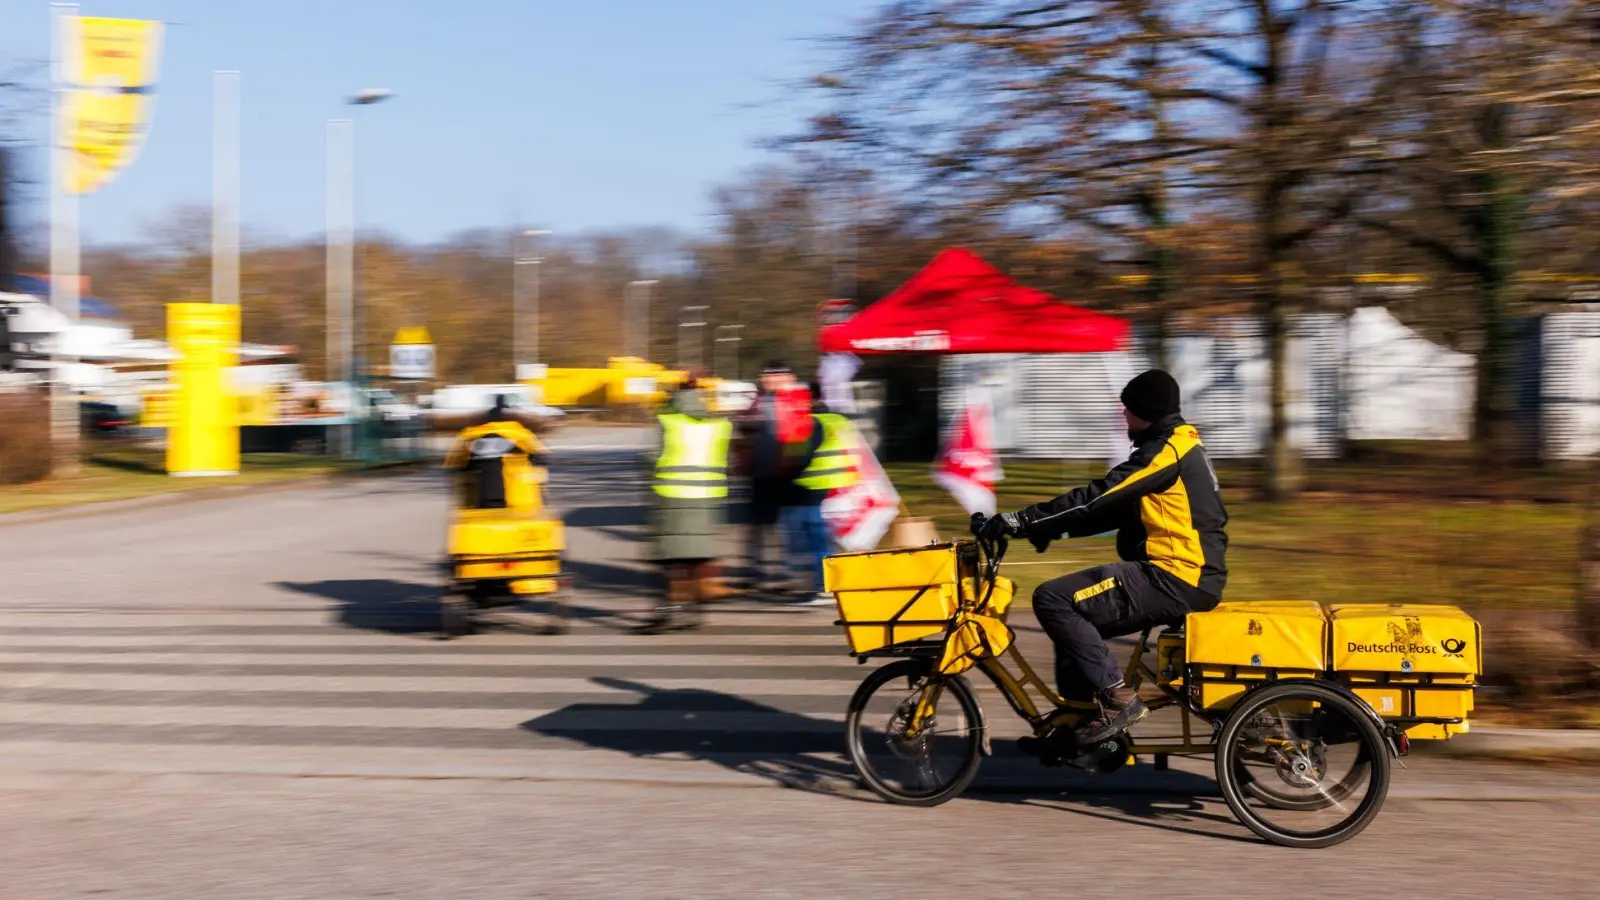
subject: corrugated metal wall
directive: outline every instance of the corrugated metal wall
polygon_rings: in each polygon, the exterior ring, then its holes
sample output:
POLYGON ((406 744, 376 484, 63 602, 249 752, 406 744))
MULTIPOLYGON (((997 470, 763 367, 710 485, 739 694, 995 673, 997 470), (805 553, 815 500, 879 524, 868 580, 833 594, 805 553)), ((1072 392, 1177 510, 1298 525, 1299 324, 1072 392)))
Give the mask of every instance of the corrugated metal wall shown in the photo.
POLYGON ((1543 375, 1540 393, 1541 451, 1550 459, 1579 459, 1600 453, 1600 311, 1581 310, 1548 314, 1542 321, 1543 375))

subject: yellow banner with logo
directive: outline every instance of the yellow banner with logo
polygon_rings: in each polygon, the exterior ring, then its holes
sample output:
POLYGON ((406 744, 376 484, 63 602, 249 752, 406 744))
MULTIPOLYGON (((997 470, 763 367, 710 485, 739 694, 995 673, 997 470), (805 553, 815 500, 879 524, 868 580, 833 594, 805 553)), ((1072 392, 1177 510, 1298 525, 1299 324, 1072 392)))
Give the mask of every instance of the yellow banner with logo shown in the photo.
POLYGON ((236 474, 239 469, 238 403, 227 385, 226 369, 234 365, 238 350, 240 331, 239 306, 231 304, 197 303, 168 303, 168 343, 180 356, 170 366, 170 380, 174 388, 174 409, 167 437, 167 473, 174 475, 203 475, 236 474))
POLYGON ((65 190, 73 194, 87 194, 99 189, 130 164, 144 143, 153 106, 162 28, 162 23, 153 21, 73 16, 63 16, 62 21, 62 64, 61 138, 68 153, 68 163, 64 168, 65 190))

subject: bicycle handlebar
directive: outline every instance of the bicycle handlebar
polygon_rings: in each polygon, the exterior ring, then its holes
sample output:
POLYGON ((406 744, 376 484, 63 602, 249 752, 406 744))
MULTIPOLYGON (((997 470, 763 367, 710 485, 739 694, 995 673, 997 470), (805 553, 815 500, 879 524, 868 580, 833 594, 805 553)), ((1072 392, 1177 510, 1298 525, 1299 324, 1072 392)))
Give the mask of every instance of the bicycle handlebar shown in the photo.
POLYGON ((986 539, 981 535, 987 518, 980 513, 973 513, 969 528, 975 539, 983 558, 983 580, 987 583, 980 607, 987 607, 997 580, 1000 567, 1009 545, 1009 537, 1003 533, 992 539, 986 539))

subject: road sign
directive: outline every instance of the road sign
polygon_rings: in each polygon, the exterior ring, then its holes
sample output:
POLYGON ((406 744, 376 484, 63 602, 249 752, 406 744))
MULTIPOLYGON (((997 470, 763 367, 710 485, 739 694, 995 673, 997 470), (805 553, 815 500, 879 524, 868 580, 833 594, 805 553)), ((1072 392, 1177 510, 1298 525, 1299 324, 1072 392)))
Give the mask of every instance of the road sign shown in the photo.
POLYGON ((428 380, 435 377, 435 347, 430 343, 403 343, 398 341, 390 346, 390 376, 399 379, 428 380))
POLYGON ((392 343, 396 345, 432 345, 434 342, 429 332, 425 326, 406 326, 398 330, 392 343))
POLYGON ((818 307, 818 319, 819 327, 826 327, 843 323, 853 316, 858 310, 852 301, 843 299, 821 301, 818 307))

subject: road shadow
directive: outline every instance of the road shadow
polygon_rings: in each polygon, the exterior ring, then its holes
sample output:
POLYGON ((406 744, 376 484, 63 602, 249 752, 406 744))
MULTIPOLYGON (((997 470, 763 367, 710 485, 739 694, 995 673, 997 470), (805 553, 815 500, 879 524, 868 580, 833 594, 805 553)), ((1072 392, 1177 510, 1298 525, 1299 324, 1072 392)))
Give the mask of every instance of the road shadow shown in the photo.
POLYGON ((611 506, 587 506, 568 508, 561 514, 565 525, 572 529, 587 529, 601 533, 614 539, 631 543, 641 543, 650 540, 648 529, 649 507, 642 505, 615 505, 611 506))
POLYGON ((336 620, 343 625, 354 629, 401 634, 416 634, 439 631, 440 625, 439 585, 387 579, 350 579, 309 582, 277 582, 276 587, 297 593, 333 601, 336 620))
POLYGON ((641 527, 647 524, 649 510, 645 505, 629 505, 587 506, 568 509, 564 515, 564 520, 569 527, 583 528, 641 527))
POLYGON ((593 684, 638 695, 634 701, 576 703, 523 723, 520 727, 532 733, 569 740, 589 747, 626 753, 636 758, 675 757, 704 762, 735 772, 756 775, 790 788, 835 794, 841 781, 854 778, 848 763, 809 754, 843 754, 845 741, 839 724, 767 706, 735 695, 707 689, 664 689, 621 679, 594 677, 593 684), (594 714, 619 712, 644 721, 672 721, 672 727, 611 729, 596 728, 590 720, 594 714), (699 720, 727 719, 745 716, 745 727, 699 726, 699 720), (759 716, 762 728, 749 727, 749 718, 759 716))
MULTIPOLYGON (((347 628, 403 635, 439 635, 441 627, 440 585, 386 579, 352 579, 314 582, 277 582, 278 588, 333 601, 336 621, 347 628)), ((475 618, 479 629, 505 628, 510 630, 540 632, 547 623, 543 620, 555 611, 549 601, 531 598, 525 601, 482 611, 475 618), (534 614, 541 620, 537 623, 510 619, 505 616, 534 614)), ((565 619, 592 621, 626 630, 632 625, 625 621, 619 623, 614 612, 571 602, 571 597, 558 598, 561 614, 565 619)))
MULTIPOLYGON (((593 684, 636 695, 613 702, 579 702, 523 723, 523 730, 636 757, 686 759, 765 779, 785 787, 861 802, 882 802, 861 788, 846 753, 842 723, 775 708, 740 696, 709 689, 668 689, 620 679, 595 677, 593 684), (594 714, 621 712, 656 727, 603 728, 594 714)), ((1141 763, 1114 775, 1093 776, 1073 770, 1044 770, 1024 788, 1003 776, 986 778, 983 771, 963 798, 971 801, 1052 808, 1068 813, 1191 835, 1255 842, 1231 817, 1211 811, 1205 801, 1218 795, 1215 784, 1203 775, 1175 770, 1159 772, 1141 763), (1061 788, 1037 790, 1038 783, 1060 781, 1061 788), (1222 827, 1238 833, 1217 833, 1222 827)), ((984 768, 1027 772, 1035 764, 1006 743, 997 742, 984 768)))
POLYGON ((661 574, 654 567, 640 568, 613 563, 568 559, 563 559, 562 570, 573 578, 574 590, 625 594, 639 597, 641 601, 650 602, 665 591, 661 574))

